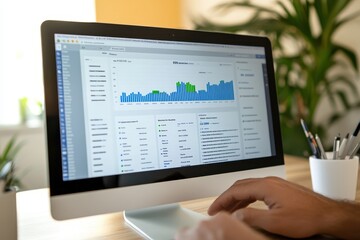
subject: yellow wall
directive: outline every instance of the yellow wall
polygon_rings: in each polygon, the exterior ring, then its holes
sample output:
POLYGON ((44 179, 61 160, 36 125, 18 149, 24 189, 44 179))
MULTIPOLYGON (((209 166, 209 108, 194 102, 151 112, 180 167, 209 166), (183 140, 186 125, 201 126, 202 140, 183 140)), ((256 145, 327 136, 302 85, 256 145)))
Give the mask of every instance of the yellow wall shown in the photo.
POLYGON ((96 18, 97 22, 115 23, 122 24, 142 25, 162 27, 178 28, 182 28, 181 7, 181 0, 95 0, 96 12, 96 18))

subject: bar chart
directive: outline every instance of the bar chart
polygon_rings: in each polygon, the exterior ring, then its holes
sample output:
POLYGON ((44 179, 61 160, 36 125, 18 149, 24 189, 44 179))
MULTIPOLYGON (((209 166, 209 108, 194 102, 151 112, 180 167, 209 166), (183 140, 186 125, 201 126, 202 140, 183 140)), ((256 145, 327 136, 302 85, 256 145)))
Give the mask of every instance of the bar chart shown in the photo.
POLYGON ((120 97, 120 102, 150 102, 173 101, 201 101, 224 100, 234 100, 234 94, 233 81, 226 82, 222 80, 217 84, 211 84, 208 82, 205 90, 196 90, 196 86, 188 82, 187 83, 181 82, 176 82, 176 91, 168 93, 163 91, 157 90, 144 94, 138 92, 136 93, 132 92, 128 94, 123 91, 120 97))
POLYGON ((162 59, 117 59, 112 62, 111 73, 114 104, 115 107, 126 105, 130 106, 146 104, 154 105, 159 104, 203 103, 213 103, 221 101, 234 101, 236 97, 235 94, 235 81, 234 66, 231 64, 226 64, 218 62, 190 61, 184 61, 180 63, 177 61, 162 59))

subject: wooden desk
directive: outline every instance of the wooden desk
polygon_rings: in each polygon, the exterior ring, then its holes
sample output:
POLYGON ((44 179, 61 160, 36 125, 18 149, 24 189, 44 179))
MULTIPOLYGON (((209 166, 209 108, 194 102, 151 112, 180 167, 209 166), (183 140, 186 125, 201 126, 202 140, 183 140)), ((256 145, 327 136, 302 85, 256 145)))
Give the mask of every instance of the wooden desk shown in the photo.
MULTIPOLYGON (((35 239, 33 240, 50 239, 52 240, 57 239, 74 239, 78 240, 83 239, 143 239, 124 224, 122 213, 116 213, 90 217, 61 221, 54 221, 50 215, 50 210, 48 193, 48 189, 38 189, 40 190, 25 191, 17 194, 18 220, 18 239, 21 240, 35 239)), ((286 156, 285 159, 286 172, 288 180, 297 183, 306 187, 311 188, 311 183, 308 160, 301 158, 286 156)), ((206 198, 182 203, 183 207, 206 214, 207 209, 215 198, 206 198)), ((360 183, 358 183, 357 200, 360 200, 360 183)))

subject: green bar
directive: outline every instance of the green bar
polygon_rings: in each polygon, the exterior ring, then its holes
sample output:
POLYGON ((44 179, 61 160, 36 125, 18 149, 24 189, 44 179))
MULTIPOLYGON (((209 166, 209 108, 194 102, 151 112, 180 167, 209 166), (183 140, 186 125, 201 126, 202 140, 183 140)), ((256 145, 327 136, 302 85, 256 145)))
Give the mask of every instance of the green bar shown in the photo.
POLYGON ((195 92, 195 85, 190 84, 192 83, 187 82, 186 85, 186 92, 195 92))
POLYGON ((152 90, 152 93, 155 94, 159 94, 159 90, 152 90))

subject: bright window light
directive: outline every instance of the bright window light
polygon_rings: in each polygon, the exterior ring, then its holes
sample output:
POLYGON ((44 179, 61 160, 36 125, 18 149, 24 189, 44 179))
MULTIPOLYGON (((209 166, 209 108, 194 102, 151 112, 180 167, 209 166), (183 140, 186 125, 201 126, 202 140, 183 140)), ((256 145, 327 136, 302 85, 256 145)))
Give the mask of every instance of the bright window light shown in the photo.
POLYGON ((41 23, 45 20, 57 20, 78 21, 95 22, 95 2, 92 0, 63 0, 59 1, 51 0, 0 0, 0 103, 0 125, 15 125, 20 123, 20 108, 19 99, 26 98, 32 101, 43 101, 43 89, 42 66, 41 51, 40 28, 41 23))

